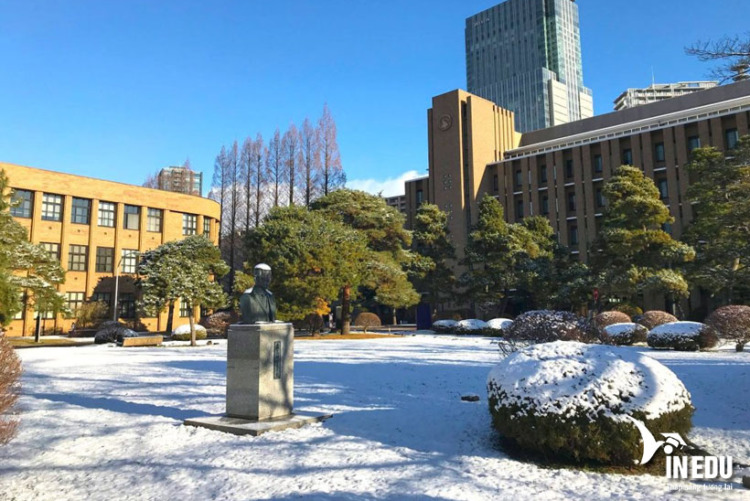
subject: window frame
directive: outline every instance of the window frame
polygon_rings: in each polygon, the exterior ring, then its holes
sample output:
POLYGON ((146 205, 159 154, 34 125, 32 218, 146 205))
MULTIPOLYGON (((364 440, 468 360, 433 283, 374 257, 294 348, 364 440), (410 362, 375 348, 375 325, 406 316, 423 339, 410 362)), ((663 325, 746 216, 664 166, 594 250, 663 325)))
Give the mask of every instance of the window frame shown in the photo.
POLYGON ((155 233, 161 233, 163 228, 163 210, 155 208, 147 208, 147 231, 155 233), (156 221, 158 225, 152 224, 156 221), (157 225, 158 229, 154 229, 157 225))
POLYGON ((182 213, 182 236, 191 236, 197 234, 197 220, 198 218, 196 214, 182 213))
POLYGON ((140 231, 140 223, 141 207, 136 205, 124 204, 123 213, 123 229, 125 230, 140 231))
POLYGON ((52 242, 40 242, 40 244, 52 259, 60 263, 61 255, 61 250, 60 243, 52 242))
POLYGON ((115 249, 114 247, 96 247, 95 272, 98 273, 113 273, 114 269, 115 249), (108 253, 104 251, 109 251, 108 253))
POLYGON ((29 190, 13 189, 11 195, 11 202, 10 215, 13 217, 24 218, 29 219, 33 217, 33 208, 34 192, 29 190), (28 198, 24 196, 18 196, 23 194, 28 195, 28 198))
POLYGON ((44 221, 61 222, 63 218, 63 212, 64 196, 52 193, 43 193, 42 206, 42 212, 41 219, 44 221))
POLYGON ((98 226, 102 227, 106 227, 113 228, 116 226, 116 219, 117 207, 116 203, 112 202, 104 201, 99 201, 98 208, 98 226), (102 217, 106 215, 109 217, 104 218, 102 217), (109 206, 111 206, 111 210, 109 210, 109 206))
POLYGON ((68 271, 84 272, 88 272, 88 245, 69 244, 68 267, 68 271), (83 248, 83 252, 79 251, 83 248))
POLYGON ((72 197, 71 214, 70 222, 73 224, 83 224, 88 225, 90 224, 91 206, 91 200, 86 198, 72 197), (85 202, 85 206, 80 205, 80 202, 85 202))
POLYGON ((120 273, 125 274, 137 274, 138 256, 138 249, 121 249, 120 273))

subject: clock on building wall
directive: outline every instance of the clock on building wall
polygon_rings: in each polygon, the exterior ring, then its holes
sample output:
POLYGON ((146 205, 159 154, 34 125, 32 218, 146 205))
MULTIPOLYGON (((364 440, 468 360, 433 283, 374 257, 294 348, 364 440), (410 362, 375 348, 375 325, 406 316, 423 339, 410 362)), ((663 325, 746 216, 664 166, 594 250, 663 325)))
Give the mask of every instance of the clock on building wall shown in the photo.
POLYGON ((439 121, 438 126, 441 131, 446 131, 450 129, 452 125, 452 116, 449 114, 443 114, 439 119, 439 121))

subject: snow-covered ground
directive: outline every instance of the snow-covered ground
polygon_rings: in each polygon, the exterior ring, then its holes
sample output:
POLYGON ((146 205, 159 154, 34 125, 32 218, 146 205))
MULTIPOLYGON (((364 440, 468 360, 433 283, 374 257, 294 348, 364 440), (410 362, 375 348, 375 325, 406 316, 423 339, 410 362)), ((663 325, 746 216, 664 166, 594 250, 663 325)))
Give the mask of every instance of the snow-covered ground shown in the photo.
MULTIPOLYGON (((487 407, 485 384, 490 368, 500 359, 492 339, 445 336, 412 336, 403 338, 342 341, 298 341, 295 346, 295 409, 334 413, 334 417, 323 424, 256 437, 240 437, 181 425, 185 418, 224 412, 226 344, 191 348, 175 347, 126 349, 107 346, 18 350, 24 362, 21 430, 15 440, 0 450, 0 499, 98 500, 321 499, 542 499, 749 499, 750 493, 735 482, 733 491, 681 490, 695 485, 649 475, 629 476, 544 468, 511 459, 497 447, 487 407), (479 403, 462 402, 460 396, 471 392, 482 397, 479 403)), ((750 352, 687 353, 661 352, 631 347, 661 360, 683 380, 697 409, 691 439, 716 454, 727 454, 745 463, 750 462, 750 352)))

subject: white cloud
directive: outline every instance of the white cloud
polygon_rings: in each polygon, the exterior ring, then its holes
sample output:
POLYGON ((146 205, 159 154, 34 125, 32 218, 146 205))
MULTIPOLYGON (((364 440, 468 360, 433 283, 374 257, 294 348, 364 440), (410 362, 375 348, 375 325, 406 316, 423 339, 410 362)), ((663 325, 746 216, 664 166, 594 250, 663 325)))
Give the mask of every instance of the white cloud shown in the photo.
POLYGON ((404 184, 405 182, 419 177, 423 177, 424 175, 415 170, 411 170, 396 178, 388 178, 382 181, 375 179, 360 179, 348 180, 346 184, 347 188, 364 191, 373 194, 377 195, 382 193, 382 197, 387 197, 401 195, 405 194, 404 184))

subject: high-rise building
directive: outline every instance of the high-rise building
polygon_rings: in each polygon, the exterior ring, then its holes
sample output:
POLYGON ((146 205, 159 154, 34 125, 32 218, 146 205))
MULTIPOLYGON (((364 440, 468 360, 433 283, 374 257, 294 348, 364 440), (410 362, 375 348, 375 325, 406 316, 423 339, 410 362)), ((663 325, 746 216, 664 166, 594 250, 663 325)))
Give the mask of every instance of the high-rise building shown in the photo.
POLYGON ((617 111, 683 95, 712 88, 717 86, 719 82, 713 81, 691 81, 666 84, 653 84, 646 88, 629 88, 617 97, 614 103, 614 109, 617 111))
POLYGON ((194 171, 186 167, 173 167, 175 166, 162 169, 157 176, 158 188, 162 190, 201 196, 202 192, 202 173, 194 171))
POLYGON ((592 91, 584 86, 583 81, 578 7, 574 0, 508 0, 468 18, 465 27, 466 49, 467 87, 469 92, 489 100, 506 109, 514 112, 516 131, 525 132, 541 129, 593 116, 592 91))

